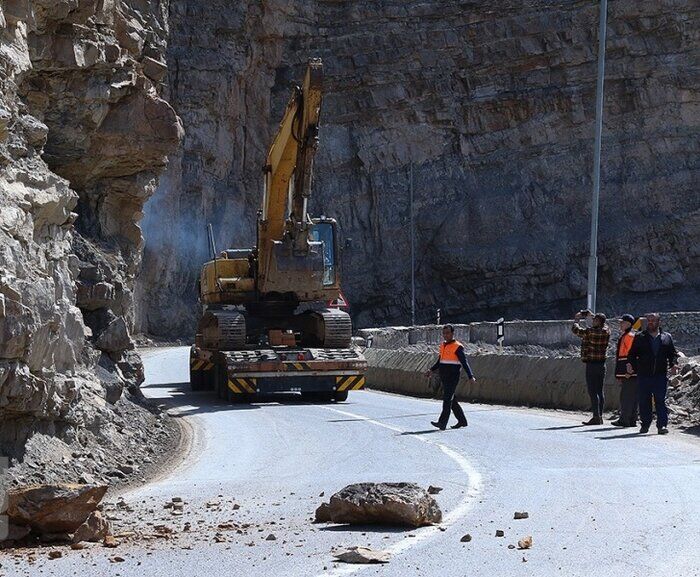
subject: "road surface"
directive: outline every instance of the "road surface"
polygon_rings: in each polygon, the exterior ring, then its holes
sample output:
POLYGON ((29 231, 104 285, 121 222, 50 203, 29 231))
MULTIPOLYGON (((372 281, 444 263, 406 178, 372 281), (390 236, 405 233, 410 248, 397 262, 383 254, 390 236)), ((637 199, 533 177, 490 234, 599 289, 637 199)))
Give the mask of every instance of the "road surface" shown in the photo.
POLYGON ((626 428, 580 426, 581 414, 479 405, 467 406, 468 428, 438 432, 429 425, 439 410, 438 402, 363 391, 353 394, 342 404, 307 404, 290 399, 253 405, 227 405, 210 394, 188 392, 187 347, 152 349, 144 354, 147 382, 142 386, 145 394, 169 404, 194 433, 185 461, 158 480, 123 495, 128 502, 141 504, 132 514, 144 523, 175 495, 185 500, 184 513, 169 522, 186 540, 124 543, 116 551, 98 547, 33 566, 45 575, 166 575, 170 577, 363 575, 400 576, 609 576, 700 575, 700 445, 697 438, 679 433, 640 436, 626 428), (362 481, 411 481, 444 487, 437 498, 446 518, 442 526, 411 531, 312 525, 313 510, 324 498, 347 484, 362 481), (348 565, 333 563, 333 547, 359 545, 390 550, 393 559, 387 565, 348 565), (222 529, 219 543, 214 540, 216 520, 250 524, 242 534, 222 529), (532 550, 508 549, 527 534, 534 538, 532 550), (223 501, 222 510, 207 508, 213 498, 223 501), (514 511, 528 511, 529 519, 513 520, 514 511), (467 544, 459 540, 467 532, 473 537, 467 544), (190 521, 191 530, 181 533, 184 523, 190 521), (504 530, 506 537, 495 537, 496 529, 504 530), (114 563, 115 553, 125 560, 114 563))

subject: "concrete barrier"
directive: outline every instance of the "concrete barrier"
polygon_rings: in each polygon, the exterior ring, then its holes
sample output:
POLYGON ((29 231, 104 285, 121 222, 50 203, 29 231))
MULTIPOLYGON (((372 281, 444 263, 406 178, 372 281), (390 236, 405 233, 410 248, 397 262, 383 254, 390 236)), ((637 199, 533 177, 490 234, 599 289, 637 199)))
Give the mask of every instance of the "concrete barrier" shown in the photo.
MULTIPOLYGON (((534 345, 556 349, 579 345, 581 340, 571 332, 572 320, 542 320, 532 321, 514 320, 504 322, 505 346, 534 345)), ((441 325, 424 325, 413 327, 393 327, 360 329, 357 334, 366 339, 371 336, 374 348, 395 349, 421 343, 438 344, 441 340, 441 325)), ((700 354, 700 312, 682 312, 678 313, 662 313, 662 327, 672 334, 677 346, 689 356, 700 354)), ((497 344, 496 322, 476 322, 469 324, 455 324, 455 338, 464 343, 478 343, 497 344)), ((612 333, 611 344, 618 338, 617 322, 610 322, 612 333)))
MULTIPOLYGON (((590 403, 585 384, 585 366, 579 359, 570 357, 549 358, 514 354, 486 354, 471 356, 469 361, 477 377, 477 382, 470 382, 463 373, 457 391, 457 397, 463 400, 511 405, 519 405, 581 410, 590 410, 590 403)), ((364 352, 368 362, 367 383, 369 388, 390 392, 422 397, 434 396, 423 373, 434 363, 436 357, 434 353, 379 349, 368 349, 364 352)), ((619 405, 619 387, 613 376, 613 361, 609 361, 605 385, 606 409, 617 409, 619 405)))

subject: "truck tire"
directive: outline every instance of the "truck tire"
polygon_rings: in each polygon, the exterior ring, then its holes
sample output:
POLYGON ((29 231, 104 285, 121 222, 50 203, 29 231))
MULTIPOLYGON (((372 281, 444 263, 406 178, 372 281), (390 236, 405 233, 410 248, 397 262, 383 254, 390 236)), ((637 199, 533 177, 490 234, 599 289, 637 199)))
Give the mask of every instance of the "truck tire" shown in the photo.
POLYGON ((195 371, 190 368, 190 387, 191 391, 196 392, 204 390, 203 375, 203 371, 195 371))
POLYGON ((339 391, 341 392, 337 392, 334 394, 334 398, 335 402, 343 402, 347 400, 348 396, 348 391, 339 391))

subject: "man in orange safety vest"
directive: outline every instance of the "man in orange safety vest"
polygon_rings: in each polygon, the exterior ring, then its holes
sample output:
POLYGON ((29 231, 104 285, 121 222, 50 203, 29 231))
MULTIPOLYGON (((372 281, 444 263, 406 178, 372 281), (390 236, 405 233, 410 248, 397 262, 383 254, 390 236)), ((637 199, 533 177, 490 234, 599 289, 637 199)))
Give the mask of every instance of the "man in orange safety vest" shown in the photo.
POLYGON ((445 430, 452 410, 457 420, 457 424, 450 427, 455 429, 467 426, 467 419, 455 396, 460 374, 460 368, 464 368, 470 380, 476 381, 465 354, 463 345, 454 339, 454 328, 448 324, 443 327, 443 337, 444 341, 440 346, 440 352, 439 357, 432 367, 425 374, 429 376, 438 369, 443 388, 443 404, 441 414, 438 421, 430 423, 441 430, 445 430))

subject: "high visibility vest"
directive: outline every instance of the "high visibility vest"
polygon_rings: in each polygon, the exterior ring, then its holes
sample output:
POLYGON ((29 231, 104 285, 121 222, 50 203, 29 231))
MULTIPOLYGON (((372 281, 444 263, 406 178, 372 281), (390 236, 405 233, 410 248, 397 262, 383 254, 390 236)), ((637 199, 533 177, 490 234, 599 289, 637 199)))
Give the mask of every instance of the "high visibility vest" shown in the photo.
POLYGON ((440 363, 443 364, 459 365, 461 364, 457 356, 457 351, 462 345, 458 340, 454 340, 448 343, 444 342, 440 344, 440 363))
POLYGON ((633 343, 635 335, 634 331, 631 330, 621 336, 618 345, 617 358, 615 376, 619 378, 625 378, 636 375, 629 375, 626 369, 628 361, 628 355, 633 343))

